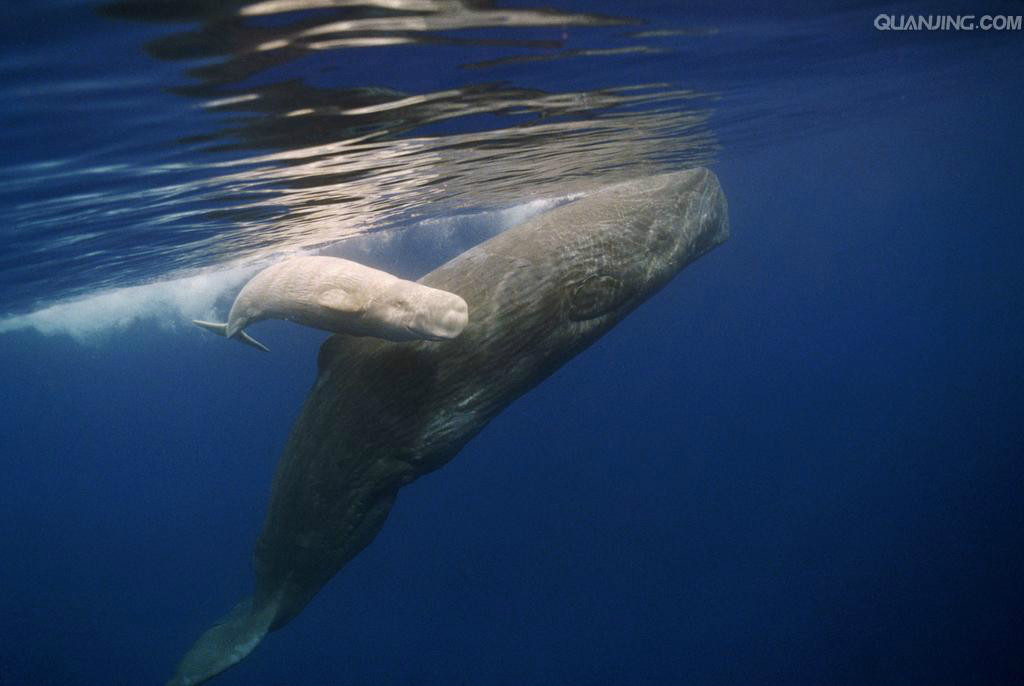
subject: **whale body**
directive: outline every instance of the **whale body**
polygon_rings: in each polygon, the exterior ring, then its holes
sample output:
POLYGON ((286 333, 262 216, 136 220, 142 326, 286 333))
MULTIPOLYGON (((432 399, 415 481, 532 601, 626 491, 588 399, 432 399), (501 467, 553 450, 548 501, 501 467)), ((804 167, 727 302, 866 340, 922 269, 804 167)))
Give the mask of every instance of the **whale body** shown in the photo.
POLYGON ((400 488, 451 460, 494 416, 596 340, 672 279, 681 269, 727 239, 729 231, 725 198, 714 174, 703 168, 635 180, 603 189, 508 230, 462 254, 420 279, 424 286, 462 294, 474 315, 460 338, 442 342, 420 341, 402 343, 340 335, 329 338, 320 349, 317 377, 278 464, 264 526, 254 550, 255 593, 201 635, 179 664, 170 686, 191 686, 205 681, 247 656, 268 632, 284 626, 306 606, 322 586, 373 539, 382 526, 400 488))
POLYGON ((458 295, 403 279, 346 259, 323 256, 301 256, 283 260, 259 272, 240 291, 232 306, 226 323, 193 320, 197 325, 226 337, 235 339, 264 351, 269 350, 243 330, 248 324, 267 319, 283 319, 330 332, 381 338, 392 341, 427 340, 445 340, 458 336, 468 323, 467 303, 458 295))

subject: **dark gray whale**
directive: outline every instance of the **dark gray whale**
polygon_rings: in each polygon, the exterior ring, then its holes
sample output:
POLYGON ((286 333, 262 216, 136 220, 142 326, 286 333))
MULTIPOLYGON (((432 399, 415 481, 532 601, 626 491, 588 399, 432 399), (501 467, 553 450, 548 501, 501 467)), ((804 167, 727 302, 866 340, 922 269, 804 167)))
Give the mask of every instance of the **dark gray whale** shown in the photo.
POLYGON ((318 375, 278 464, 265 524, 255 549, 255 592, 200 637, 180 662, 171 686, 199 684, 241 660, 271 631, 289 622, 338 571, 373 539, 383 524, 400 488, 448 462, 498 413, 600 337, 689 264, 728 238, 727 204, 715 175, 704 168, 636 180, 608 187, 509 230, 465 252, 422 278, 419 283, 459 295, 469 304, 469 324, 458 338, 446 341, 394 342, 340 335, 328 339, 319 351, 318 375))

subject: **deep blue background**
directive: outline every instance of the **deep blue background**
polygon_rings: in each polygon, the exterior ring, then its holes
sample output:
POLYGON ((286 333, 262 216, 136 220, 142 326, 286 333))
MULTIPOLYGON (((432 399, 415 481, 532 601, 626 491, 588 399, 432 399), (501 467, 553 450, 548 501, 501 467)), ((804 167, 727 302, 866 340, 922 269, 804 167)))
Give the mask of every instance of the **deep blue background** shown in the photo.
MULTIPOLYGON (((1024 175, 1021 83, 994 82, 979 72, 977 81, 938 98, 904 101, 868 117, 734 154, 726 147, 716 168, 729 198, 734 238, 693 266, 584 354, 502 414, 448 466, 405 489, 380 537, 324 590, 302 615, 215 684, 1019 683, 1024 676, 1024 496, 1024 369, 1020 357, 1024 331, 1024 244, 1020 206, 1024 175)), ((275 353, 261 358, 185 327, 174 333, 138 326, 97 348, 23 331, 0 336, 0 372, 5 398, 0 420, 0 684, 133 684, 163 681, 196 635, 249 590, 249 554, 262 518, 274 462, 312 379, 319 334, 271 323, 258 331, 275 353)))

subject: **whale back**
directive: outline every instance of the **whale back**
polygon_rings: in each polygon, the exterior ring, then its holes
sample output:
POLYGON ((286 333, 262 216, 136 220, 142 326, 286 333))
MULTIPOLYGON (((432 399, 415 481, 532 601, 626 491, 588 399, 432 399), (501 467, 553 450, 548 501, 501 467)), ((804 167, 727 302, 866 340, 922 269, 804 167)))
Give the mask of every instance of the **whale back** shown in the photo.
POLYGON ((304 324, 326 320, 334 312, 358 315, 368 304, 369 294, 388 281, 390 275, 350 261, 337 258, 317 256, 301 256, 286 259, 267 267, 247 282, 234 301, 228 319, 228 334, 232 335, 249 324, 266 319, 283 319, 304 324))

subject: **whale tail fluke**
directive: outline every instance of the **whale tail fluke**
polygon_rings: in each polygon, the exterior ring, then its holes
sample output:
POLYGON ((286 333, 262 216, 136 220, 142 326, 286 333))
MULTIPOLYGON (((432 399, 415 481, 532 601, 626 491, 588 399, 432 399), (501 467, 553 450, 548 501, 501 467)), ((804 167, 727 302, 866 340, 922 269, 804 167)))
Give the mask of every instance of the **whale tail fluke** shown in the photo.
POLYGON ((271 603, 261 608, 255 608, 251 599, 246 599, 235 606, 231 611, 203 633, 182 659, 167 686, 195 686, 207 681, 240 661, 250 654, 265 636, 276 614, 276 604, 271 603))
MULTIPOLYGON (((224 337, 228 337, 227 332, 227 324, 197 320, 193 320, 193 323, 200 327, 224 337)), ((269 348, 250 336, 243 330, 239 330, 232 338, 246 344, 256 348, 265 352, 270 352, 269 348)))

